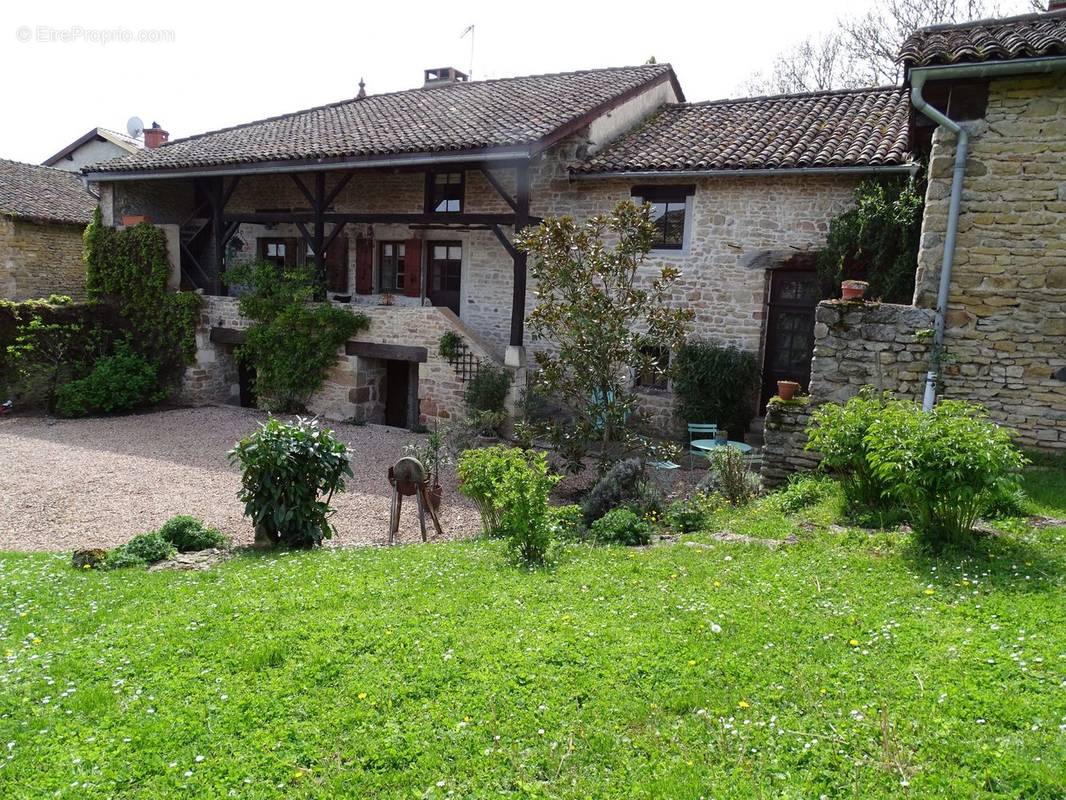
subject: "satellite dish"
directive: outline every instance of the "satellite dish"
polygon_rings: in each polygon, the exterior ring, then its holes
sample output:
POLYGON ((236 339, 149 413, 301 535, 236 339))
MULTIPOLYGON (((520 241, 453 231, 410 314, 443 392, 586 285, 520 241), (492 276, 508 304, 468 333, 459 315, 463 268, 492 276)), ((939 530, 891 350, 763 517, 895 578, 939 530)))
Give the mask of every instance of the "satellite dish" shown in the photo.
POLYGON ((143 133, 144 127, 143 121, 138 116, 132 116, 127 122, 127 131, 130 136, 137 139, 143 133))

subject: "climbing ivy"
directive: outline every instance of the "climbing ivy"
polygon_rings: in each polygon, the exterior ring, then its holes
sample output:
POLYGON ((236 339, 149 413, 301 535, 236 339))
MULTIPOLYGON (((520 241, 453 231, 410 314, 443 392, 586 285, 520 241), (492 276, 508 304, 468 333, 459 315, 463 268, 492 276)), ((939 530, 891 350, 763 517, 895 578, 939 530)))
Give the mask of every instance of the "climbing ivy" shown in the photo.
POLYGON ((104 225, 98 208, 85 231, 86 290, 89 301, 111 305, 129 323, 132 334, 131 345, 138 354, 157 365, 164 380, 173 380, 196 354, 195 334, 202 298, 196 293, 168 291, 167 285, 170 269, 165 232, 147 223, 120 230, 104 225))
POLYGON ((338 358, 338 349, 355 333, 369 327, 369 317, 326 303, 311 303, 318 285, 313 269, 302 267, 281 270, 269 262, 253 262, 228 270, 222 278, 240 294, 239 309, 242 315, 253 322, 246 332, 245 342, 236 349, 237 360, 255 369, 255 393, 261 405, 271 411, 302 411, 313 393, 319 389, 338 358))
POLYGON ((909 304, 912 300, 924 203, 924 176, 888 179, 873 178, 862 181, 854 192, 855 205, 832 220, 826 246, 818 257, 818 269, 826 296, 836 296, 840 282, 846 279, 857 279, 869 282, 868 297, 888 302, 909 304))

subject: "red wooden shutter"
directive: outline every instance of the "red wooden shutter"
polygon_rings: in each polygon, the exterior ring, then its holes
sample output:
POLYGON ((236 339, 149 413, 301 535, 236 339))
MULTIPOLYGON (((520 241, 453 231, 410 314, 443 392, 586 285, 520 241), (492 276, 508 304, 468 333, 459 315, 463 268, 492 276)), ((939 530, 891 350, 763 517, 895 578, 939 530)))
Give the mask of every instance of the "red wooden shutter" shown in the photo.
POLYGON ((291 267, 304 263, 302 259, 297 256, 301 248, 306 249, 303 239, 299 238, 284 238, 285 250, 285 258, 284 262, 286 267, 291 267))
POLYGON ((405 241, 404 277, 404 295, 411 297, 421 297, 421 273, 422 263, 421 240, 415 236, 405 241))
POLYGON ((338 235, 326 250, 325 256, 327 279, 327 289, 332 292, 341 293, 347 293, 349 284, 348 267, 348 241, 346 236, 338 235))
POLYGON ((373 290, 373 240, 365 237, 356 237, 356 293, 361 294, 371 294, 373 290))

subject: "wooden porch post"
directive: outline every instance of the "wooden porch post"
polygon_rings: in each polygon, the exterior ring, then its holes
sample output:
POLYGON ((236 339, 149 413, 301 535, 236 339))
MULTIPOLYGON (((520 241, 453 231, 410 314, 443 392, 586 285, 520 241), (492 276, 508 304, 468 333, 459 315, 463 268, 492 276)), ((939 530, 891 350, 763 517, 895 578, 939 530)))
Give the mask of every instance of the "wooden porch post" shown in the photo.
POLYGON ((211 209, 212 231, 213 269, 212 282, 214 295, 219 296, 223 294, 221 276, 224 270, 224 254, 226 239, 223 215, 225 202, 222 177, 208 179, 207 188, 211 209))
POLYGON ((317 283, 323 299, 327 296, 326 291, 327 286, 325 252, 325 225, 324 216, 326 203, 325 182, 325 172, 317 172, 315 176, 313 238, 312 247, 314 251, 317 283))
MULTIPOLYGON (((513 294, 509 345, 514 348, 522 348, 524 344, 524 321, 527 279, 527 254, 517 250, 513 256, 513 294)), ((516 183, 516 201, 514 229, 516 235, 530 223, 530 185, 528 160, 515 167, 516 183)))

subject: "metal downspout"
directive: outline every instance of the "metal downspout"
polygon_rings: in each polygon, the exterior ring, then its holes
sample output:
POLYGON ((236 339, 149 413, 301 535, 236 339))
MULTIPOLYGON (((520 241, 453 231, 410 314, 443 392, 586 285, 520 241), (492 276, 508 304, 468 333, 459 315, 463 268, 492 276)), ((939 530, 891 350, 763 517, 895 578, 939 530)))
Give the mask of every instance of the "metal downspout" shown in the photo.
POLYGON ((957 138, 947 224, 935 314, 933 348, 923 396, 923 411, 932 411, 940 375, 941 352, 945 335, 947 307, 949 298, 963 183, 968 152, 968 134, 963 127, 929 104, 922 95, 925 78, 925 74, 913 74, 912 79, 911 99, 915 108, 941 126, 955 133, 957 138))

